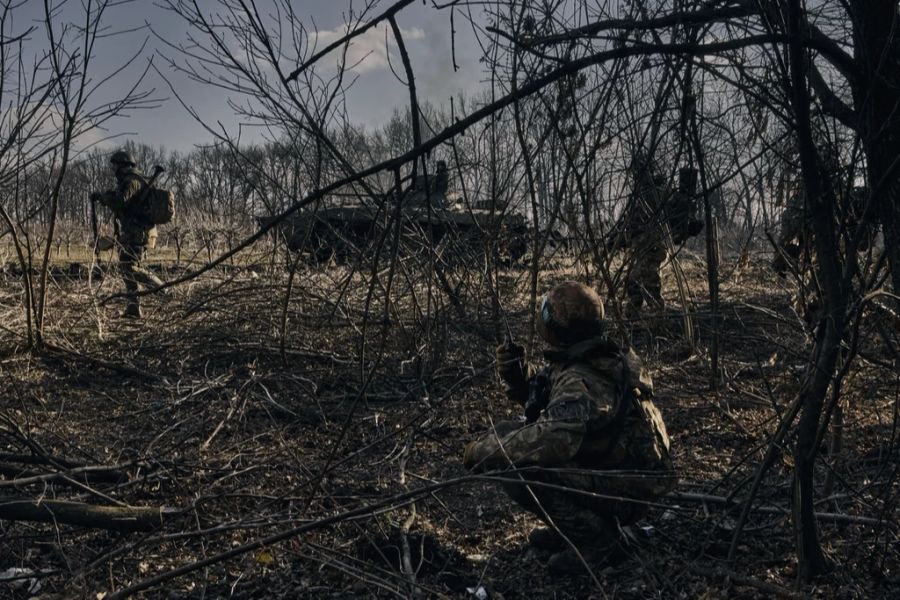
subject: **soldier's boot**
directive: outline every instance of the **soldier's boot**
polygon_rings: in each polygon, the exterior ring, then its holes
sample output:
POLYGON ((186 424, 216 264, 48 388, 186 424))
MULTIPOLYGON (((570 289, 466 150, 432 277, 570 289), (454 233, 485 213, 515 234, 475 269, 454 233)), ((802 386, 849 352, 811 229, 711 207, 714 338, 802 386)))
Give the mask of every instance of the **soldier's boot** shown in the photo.
POLYGON ((620 538, 620 531, 617 521, 613 518, 599 515, 577 506, 570 506, 566 512, 557 514, 555 521, 578 551, 569 544, 551 556, 547 564, 548 571, 551 576, 573 576, 587 574, 586 566, 591 569, 618 560, 622 555, 622 547, 619 542, 620 538))
POLYGON ((141 319, 142 317, 142 313, 139 303, 131 301, 126 306, 125 310, 122 314, 122 318, 141 319))
POLYGON ((644 301, 643 294, 640 293, 634 294, 629 293, 626 302, 624 310, 624 316, 629 320, 638 320, 641 316, 641 309, 644 301))
POLYGON ((531 531, 528 537, 528 544, 536 549, 551 552, 562 552, 567 546, 562 536, 550 527, 537 527, 531 531))
POLYGON ((589 541, 575 542, 578 552, 570 546, 554 554, 547 562, 547 571, 551 577, 574 577, 580 575, 587 575, 587 569, 594 569, 617 564, 626 559, 628 555, 618 536, 611 532, 598 533, 597 537, 589 541))
POLYGON ((569 547, 552 555, 547 563, 548 573, 555 578, 579 576, 588 574, 587 569, 594 569, 619 563, 627 556, 623 547, 616 538, 604 538, 588 544, 578 545, 578 554, 573 548, 569 547))

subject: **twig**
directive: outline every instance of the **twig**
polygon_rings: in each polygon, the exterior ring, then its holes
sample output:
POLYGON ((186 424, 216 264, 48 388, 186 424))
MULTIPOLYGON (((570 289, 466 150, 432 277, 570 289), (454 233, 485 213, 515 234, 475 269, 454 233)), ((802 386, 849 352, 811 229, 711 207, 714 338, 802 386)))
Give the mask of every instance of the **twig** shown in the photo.
POLYGON ((710 578, 730 580, 737 584, 756 588, 768 594, 779 597, 795 599, 799 599, 806 598, 804 594, 790 590, 781 586, 754 578, 740 575, 733 571, 724 567, 706 568, 701 567, 688 563, 687 568, 691 571, 699 575, 710 578))
MULTIPOLYGON (((897 528, 896 524, 878 518, 837 513, 825 512, 815 512, 816 518, 823 521, 840 522, 893 528, 897 528)), ((696 493, 672 492, 665 497, 669 499, 685 502, 711 503, 737 507, 741 505, 741 501, 732 501, 725 497, 696 493)), ((790 509, 774 506, 760 506, 752 508, 752 512, 790 516, 790 509)))

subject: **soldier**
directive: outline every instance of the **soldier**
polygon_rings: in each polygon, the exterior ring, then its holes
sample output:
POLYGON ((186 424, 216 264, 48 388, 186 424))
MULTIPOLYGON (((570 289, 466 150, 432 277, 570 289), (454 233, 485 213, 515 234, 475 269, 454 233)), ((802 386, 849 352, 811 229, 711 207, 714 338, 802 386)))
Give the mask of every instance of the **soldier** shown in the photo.
MULTIPOLYGON (((776 242, 776 252, 770 267, 781 277, 785 277, 792 264, 801 276, 813 265, 814 242, 812 218, 805 205, 806 199, 802 189, 797 189, 788 196, 780 217, 778 236, 776 242)), ((868 200, 868 188, 857 185, 846 195, 842 189, 837 190, 837 202, 835 218, 843 235, 851 236, 859 226, 868 200)), ((865 252, 873 242, 875 231, 869 224, 866 229, 860 249, 865 252)))
POLYGON ((617 548, 620 528, 638 521, 647 511, 647 502, 660 498, 674 487, 676 479, 669 453, 669 440, 659 411, 652 402, 652 380, 633 350, 623 349, 604 335, 602 302, 594 290, 572 281, 553 287, 542 300, 538 322, 541 337, 552 347, 544 354, 549 364, 541 373, 525 362, 523 347, 510 343, 497 348, 498 372, 510 400, 525 407, 526 422, 499 422, 494 431, 465 447, 464 467, 477 472, 513 467, 526 469, 515 475, 522 480, 503 485, 510 498, 550 526, 533 530, 528 541, 537 548, 556 550, 547 566, 556 575, 577 573, 582 567, 576 552, 556 533, 557 528, 589 560, 598 560, 617 548))
POLYGON ((111 208, 117 222, 117 242, 119 246, 119 266, 126 288, 127 302, 123 317, 140 319, 142 315, 137 293, 139 284, 152 288, 162 286, 164 282, 141 265, 147 249, 155 247, 157 235, 156 227, 147 218, 142 208, 138 205, 145 182, 129 152, 121 150, 111 154, 110 163, 116 179, 116 189, 93 194, 91 199, 111 208))
POLYGON ((661 292, 662 286, 660 270, 667 256, 662 229, 664 203, 668 194, 664 179, 653 171, 651 162, 638 155, 633 166, 634 187, 628 212, 626 224, 627 234, 630 238, 630 268, 626 277, 627 314, 633 318, 638 315, 645 300, 651 308, 661 312, 665 305, 661 292))
POLYGON ((645 301, 654 310, 660 312, 665 308, 660 270, 667 257, 666 226, 670 230, 674 243, 681 243, 689 237, 696 235, 702 228, 702 223, 693 217, 696 180, 696 170, 689 168, 680 169, 678 190, 673 195, 651 160, 638 153, 632 163, 633 189, 631 197, 619 225, 619 230, 610 239, 608 246, 610 252, 627 247, 630 251, 627 262, 631 264, 626 276, 627 316, 637 318, 645 301))
POLYGON ((803 272, 803 266, 808 266, 811 243, 811 224, 808 219, 805 204, 805 196, 799 188, 788 193, 780 218, 776 252, 772 262, 771 267, 779 277, 785 277, 792 263, 803 272), (795 265, 802 255, 804 265, 795 265))

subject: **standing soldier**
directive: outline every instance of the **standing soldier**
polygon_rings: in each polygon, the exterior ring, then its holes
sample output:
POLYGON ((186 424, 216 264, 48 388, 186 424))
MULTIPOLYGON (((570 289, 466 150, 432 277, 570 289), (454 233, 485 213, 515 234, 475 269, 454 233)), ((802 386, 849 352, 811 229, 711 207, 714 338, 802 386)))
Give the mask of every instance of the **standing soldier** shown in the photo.
POLYGON ((780 219, 776 253, 771 265, 773 270, 781 277, 785 277, 792 263, 802 272, 809 266, 809 250, 811 246, 811 224, 807 216, 805 205, 805 194, 799 189, 794 189, 787 197, 780 219), (795 263, 802 257, 804 258, 803 265, 799 266, 795 263))
POLYGON ((610 239, 608 250, 612 252, 624 248, 630 249, 626 259, 629 266, 625 281, 627 301, 626 314, 631 318, 637 318, 645 301, 653 308, 662 311, 664 307, 660 269, 667 256, 663 230, 665 201, 669 194, 663 178, 654 172, 652 161, 639 152, 634 158, 631 169, 633 180, 633 190, 618 226, 618 230, 610 239))
POLYGON ((645 301, 651 309, 661 312, 664 308, 660 270, 667 257, 663 228, 665 203, 669 193, 664 179, 654 168, 653 162, 638 155, 632 169, 634 180, 631 203, 626 225, 631 233, 631 266, 626 279, 626 293, 628 300, 628 316, 636 317, 645 301))
POLYGON ((667 247, 671 244, 679 244, 702 231, 702 222, 695 218, 696 208, 695 204, 697 172, 694 168, 682 168, 679 172, 679 184, 674 194, 652 160, 639 151, 633 161, 631 169, 633 184, 632 193, 616 233, 611 237, 607 247, 610 252, 626 247, 630 251, 626 261, 630 264, 626 275, 627 317, 636 318, 645 302, 655 311, 662 312, 665 307, 660 270, 667 257, 667 247))
POLYGON ((637 355, 603 336, 604 304, 592 289, 571 281, 553 287, 542 300, 538 321, 540 335, 552 348, 544 353, 549 365, 539 372, 525 362, 523 347, 508 343, 497 349, 498 372, 510 400, 525 407, 526 422, 499 422, 494 431, 465 447, 464 467, 477 472, 515 467, 524 469, 503 486, 511 498, 550 526, 533 530, 528 541, 536 547, 555 551, 547 566, 554 575, 574 574, 583 567, 578 556, 556 532, 557 528, 576 547, 587 561, 601 560, 618 547, 620 526, 632 525, 647 512, 647 504, 670 492, 677 481, 669 454, 669 441, 661 415, 652 401, 652 381, 637 355))
MULTIPOLYGON (((792 296, 791 303, 797 313, 802 316, 809 327, 813 328, 823 316, 821 311, 820 288, 816 273, 817 260, 814 230, 811 208, 807 204, 807 196, 798 175, 794 174, 796 179, 788 192, 780 218, 777 239, 774 240, 775 254, 771 263, 772 270, 780 277, 785 278, 789 271, 796 276, 799 287, 792 296)), ((848 187, 847 180, 850 176, 832 145, 825 143, 819 150, 822 183, 832 187, 823 192, 833 194, 834 203, 832 215, 842 254, 848 251, 846 244, 864 225, 863 237, 857 250, 867 251, 877 231, 862 220, 868 200, 868 189, 864 187, 848 187)))
POLYGON ((146 215, 143 207, 139 205, 146 181, 138 170, 130 152, 121 150, 112 154, 110 161, 116 180, 116 188, 101 193, 95 192, 91 199, 111 208, 117 223, 117 242, 119 246, 119 266, 126 289, 127 303, 123 317, 138 319, 142 316, 138 294, 139 283, 149 288, 163 286, 163 281, 141 265, 147 249, 155 247, 157 236, 157 231, 155 226, 146 215))

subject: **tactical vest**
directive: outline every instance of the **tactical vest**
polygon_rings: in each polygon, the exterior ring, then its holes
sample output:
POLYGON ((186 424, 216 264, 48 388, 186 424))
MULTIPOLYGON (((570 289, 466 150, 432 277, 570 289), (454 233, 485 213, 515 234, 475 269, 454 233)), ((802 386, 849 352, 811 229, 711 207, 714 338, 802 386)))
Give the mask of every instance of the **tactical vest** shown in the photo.
MULTIPOLYGON (((643 368, 640 360, 632 350, 623 351, 613 342, 604 338, 597 338, 574 345, 566 350, 547 352, 547 358, 555 364, 551 375, 552 386, 564 394, 563 389, 581 387, 589 400, 589 414, 585 415, 587 427, 586 436, 575 458, 587 468, 648 469, 670 469, 669 440, 660 412, 652 401, 653 393, 652 380, 643 368)), ((548 412, 554 413, 554 401, 552 397, 548 412)))

